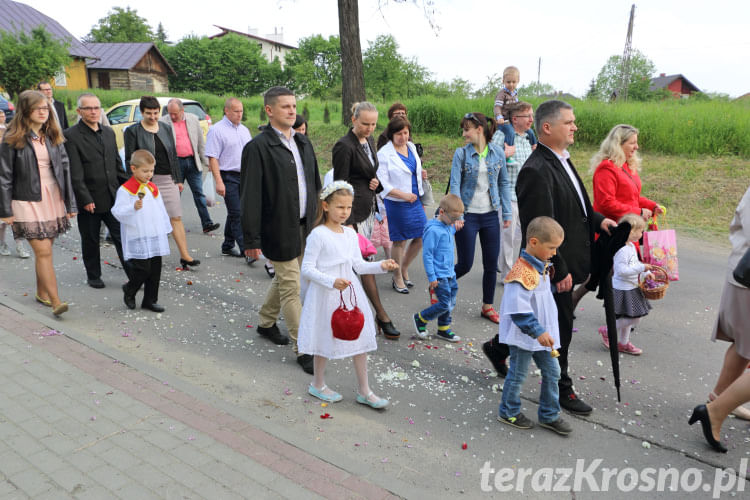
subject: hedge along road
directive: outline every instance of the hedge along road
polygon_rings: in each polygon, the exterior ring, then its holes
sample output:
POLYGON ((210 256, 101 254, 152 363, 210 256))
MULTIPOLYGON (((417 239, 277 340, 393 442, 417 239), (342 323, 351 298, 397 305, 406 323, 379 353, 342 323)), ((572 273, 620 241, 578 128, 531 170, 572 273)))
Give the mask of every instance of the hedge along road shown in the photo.
MULTIPOLYGON (((664 300, 653 302, 654 309, 633 334, 633 342, 644 350, 642 357, 621 357, 623 403, 616 402, 608 355, 595 331, 604 320, 600 303, 590 293, 579 305, 571 357, 572 375, 579 395, 596 408, 588 419, 563 415, 575 428, 567 439, 540 428, 529 431, 514 430, 495 421, 502 384, 481 352, 481 344, 496 332, 496 326, 480 317, 481 269, 477 266, 461 280, 453 326, 464 340, 453 346, 432 337, 422 342, 413 338, 409 317, 427 304, 426 280, 419 261, 410 275, 417 285, 408 296, 391 291, 388 276, 378 276, 382 300, 403 336, 397 343, 378 338, 379 349, 371 355, 370 376, 374 391, 391 399, 391 408, 379 413, 354 402, 356 384, 349 359, 330 363, 327 384, 345 396, 343 401, 324 408, 306 392, 311 377, 301 372, 289 347, 273 345, 255 333, 259 309, 270 281, 260 262, 249 268, 242 259, 220 256, 221 230, 212 236, 203 236, 191 196, 183 196, 183 210, 191 251, 203 264, 194 272, 176 271, 178 252, 164 259, 160 301, 168 309, 162 315, 124 308, 120 285, 125 279, 112 246, 102 249, 105 289, 96 291, 86 285, 77 230, 73 229, 54 245, 54 259, 62 299, 71 302, 71 310, 59 321, 49 318, 50 327, 72 334, 94 348, 105 344, 171 375, 210 392, 227 402, 238 416, 252 416, 267 431, 356 474, 360 474, 406 498, 445 497, 461 492, 468 498, 483 496, 481 468, 575 468, 579 458, 588 466, 602 461, 595 473, 598 484, 580 483, 584 491, 601 485, 601 468, 676 467, 679 471, 694 470, 713 480, 715 467, 739 467, 749 435, 747 423, 729 419, 723 429, 730 447, 728 455, 718 455, 707 448, 697 427, 686 423, 693 406, 704 401, 716 380, 726 346, 708 341, 725 272, 727 249, 678 236, 681 280, 671 285, 664 300), (319 418, 327 412, 333 419, 319 418)), ((33 261, 4 256, 0 261, 0 301, 49 317, 49 309, 35 303, 33 261)), ((536 421, 539 378, 531 373, 522 391, 525 414, 536 421)), ((214 221, 224 221, 225 211, 222 204, 212 209, 214 221)), ((609 498, 625 497, 612 478, 609 498)), ((499 285, 494 305, 499 306, 502 289, 499 285)), ((493 476, 486 476, 488 486, 493 489, 493 476)), ((524 493, 531 491, 527 477, 524 493)))

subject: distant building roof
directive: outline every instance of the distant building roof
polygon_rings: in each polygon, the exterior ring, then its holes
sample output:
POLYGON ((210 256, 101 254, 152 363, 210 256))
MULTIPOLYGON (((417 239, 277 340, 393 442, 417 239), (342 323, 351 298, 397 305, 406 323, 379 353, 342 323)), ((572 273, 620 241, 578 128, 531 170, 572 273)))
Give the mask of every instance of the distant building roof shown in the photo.
POLYGON ((0 0, 0 29, 14 34, 21 32, 28 34, 35 28, 41 25, 55 38, 69 43, 69 54, 74 57, 87 58, 96 58, 97 56, 87 48, 61 25, 56 21, 27 5, 10 0, 0 0))
POLYGON ((98 58, 98 60, 87 62, 87 69, 112 69, 129 70, 136 66, 141 59, 153 48, 169 70, 174 74, 175 72, 153 42, 144 42, 142 43, 89 43, 85 44, 86 48, 91 50, 98 58))
POLYGON ((693 84, 686 78, 682 74, 666 75, 663 73, 658 77, 652 78, 650 82, 649 90, 657 90, 668 87, 672 83, 677 79, 681 79, 696 92, 700 92, 700 89, 693 84))
POLYGON ((264 37, 259 36, 255 34, 241 32, 236 30, 234 30, 217 25, 213 25, 223 31, 215 35, 210 36, 209 39, 217 38, 218 37, 223 36, 229 33, 233 33, 242 36, 254 39, 271 44, 275 44, 290 49, 297 49, 298 47, 293 46, 272 38, 264 37))

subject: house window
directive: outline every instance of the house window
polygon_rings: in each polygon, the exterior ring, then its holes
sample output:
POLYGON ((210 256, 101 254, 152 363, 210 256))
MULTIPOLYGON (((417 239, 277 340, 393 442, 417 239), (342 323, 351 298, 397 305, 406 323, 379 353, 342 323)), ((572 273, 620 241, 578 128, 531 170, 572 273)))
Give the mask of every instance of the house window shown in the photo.
POLYGON ((67 85, 66 74, 64 66, 58 73, 56 73, 54 77, 55 87, 66 87, 67 85))

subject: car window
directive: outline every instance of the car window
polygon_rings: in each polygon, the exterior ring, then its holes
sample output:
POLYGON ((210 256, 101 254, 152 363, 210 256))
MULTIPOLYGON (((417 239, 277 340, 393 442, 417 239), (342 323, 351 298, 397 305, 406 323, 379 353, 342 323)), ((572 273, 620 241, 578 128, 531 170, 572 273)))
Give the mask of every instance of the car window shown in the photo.
POLYGON ((110 124, 114 125, 130 121, 130 115, 132 107, 131 105, 127 105, 123 106, 120 106, 114 109, 107 114, 107 117, 110 123, 110 124))
POLYGON ((200 104, 196 103, 185 103, 184 106, 185 111, 197 116, 199 120, 205 120, 206 114, 200 104))
POLYGON ((133 121, 136 122, 137 122, 141 121, 142 117, 141 111, 139 107, 140 106, 135 106, 133 121))

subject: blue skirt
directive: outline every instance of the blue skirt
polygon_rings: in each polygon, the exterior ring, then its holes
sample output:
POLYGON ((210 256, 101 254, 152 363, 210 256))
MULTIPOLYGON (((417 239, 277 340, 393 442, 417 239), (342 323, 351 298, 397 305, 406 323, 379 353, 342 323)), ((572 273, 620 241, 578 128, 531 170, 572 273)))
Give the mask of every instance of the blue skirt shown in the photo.
POLYGON ((397 202, 387 199, 384 202, 386 209, 388 221, 390 240, 394 242, 407 240, 415 238, 421 238, 426 224, 426 216, 422 205, 418 198, 415 202, 397 202))

